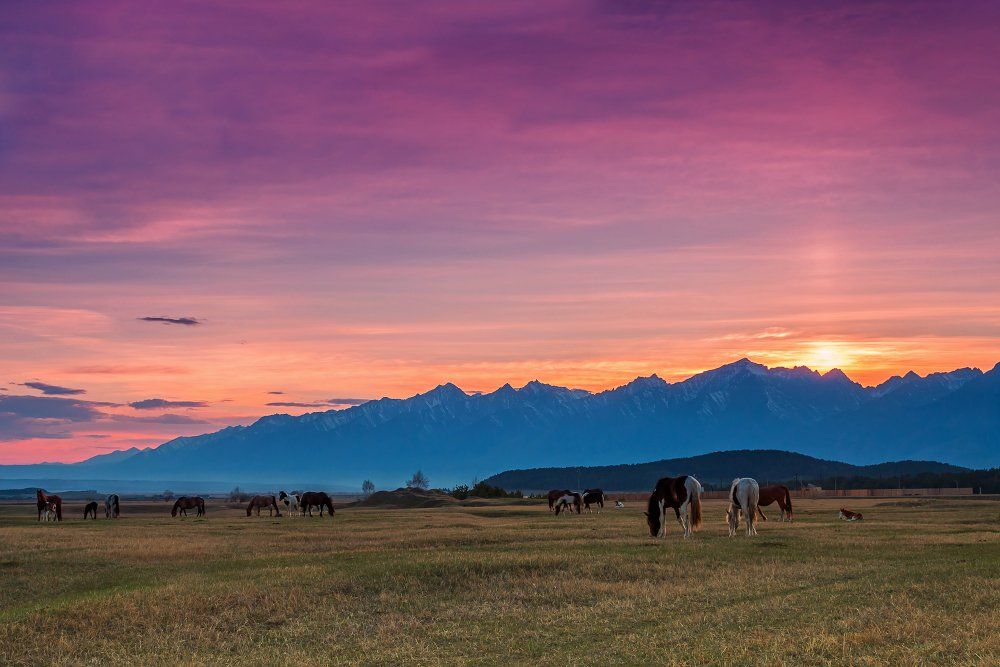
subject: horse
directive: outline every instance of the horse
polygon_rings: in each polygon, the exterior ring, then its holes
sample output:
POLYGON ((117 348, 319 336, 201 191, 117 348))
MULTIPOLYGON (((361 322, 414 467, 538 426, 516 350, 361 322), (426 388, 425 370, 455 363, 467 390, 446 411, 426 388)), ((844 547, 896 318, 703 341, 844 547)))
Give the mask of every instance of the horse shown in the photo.
POLYGON ((120 503, 118 494, 109 494, 105 501, 105 512, 106 518, 119 518, 120 512, 120 503))
POLYGON ((36 494, 36 503, 38 511, 38 520, 42 520, 42 513, 47 510, 50 503, 54 505, 55 520, 62 521, 62 500, 60 496, 56 495, 47 496, 42 489, 37 489, 36 494))
POLYGON ((193 497, 187 497, 185 496, 177 499, 171 511, 171 516, 176 517, 179 511, 183 516, 187 516, 187 509, 197 508, 197 512, 196 516, 201 517, 205 515, 205 503, 203 499, 197 496, 193 497))
POLYGON ((548 492, 548 503, 549 511, 553 511, 555 505, 558 500, 563 496, 572 494, 571 490, 561 490, 553 489, 548 492))
POLYGON ((320 511, 319 517, 322 517, 324 507, 328 509, 329 514, 332 518, 335 512, 332 501, 328 494, 324 492, 305 492, 300 496, 299 503, 303 517, 308 512, 310 517, 313 516, 311 512, 312 507, 318 507, 320 511))
POLYGON ((84 519, 85 521, 90 515, 95 521, 97 513, 98 505, 96 501, 92 501, 86 504, 84 514, 84 519))
POLYGON ((771 504, 777 502, 781 512, 781 521, 792 522, 792 503, 788 487, 783 485, 771 485, 760 487, 760 496, 757 510, 760 517, 764 522, 768 520, 760 508, 771 504))
POLYGON ((622 500, 617 500, 615 503, 614 508, 617 509, 622 509, 626 506, 622 500))
POLYGON ((49 501, 45 503, 43 514, 45 522, 56 521, 58 516, 59 506, 57 503, 49 501))
POLYGON ((560 497, 555 504, 555 514, 558 515, 561 510, 567 510, 571 512, 575 509, 576 513, 580 515, 583 498, 582 494, 575 492, 568 492, 560 497))
POLYGON ((251 516, 252 510, 256 509, 257 516, 259 517, 261 508, 267 507, 269 511, 269 515, 273 516, 272 512, 277 512, 278 517, 282 516, 278 507, 275 496, 271 495, 267 496, 261 495, 257 495, 252 498, 247 506, 246 513, 247 517, 251 516))
POLYGON ((839 518, 846 521, 859 521, 863 520, 863 514, 842 508, 839 511, 839 518))
POLYGON ((735 536, 739 528, 740 512, 745 515, 747 523, 746 533, 748 537, 756 535, 756 518, 760 493, 759 486, 757 482, 751 478, 737 478, 732 481, 729 495, 731 503, 727 509, 727 515, 730 537, 735 536))
POLYGON ((598 489, 588 489, 583 493, 582 498, 584 505, 584 509, 592 513, 592 509, 590 506, 592 503, 598 505, 598 514, 603 508, 606 497, 602 489, 596 488, 598 489))
POLYGON ((673 508, 677 519, 683 530, 684 538, 690 537, 693 530, 699 528, 702 522, 701 494, 704 488, 694 476, 664 477, 657 482, 653 492, 649 498, 645 514, 651 537, 658 537, 661 532, 666 539, 666 508, 673 508))
POLYGON ((278 498, 279 501, 285 505, 286 509, 290 515, 293 515, 299 511, 300 496, 296 494, 288 494, 284 491, 280 491, 278 498))

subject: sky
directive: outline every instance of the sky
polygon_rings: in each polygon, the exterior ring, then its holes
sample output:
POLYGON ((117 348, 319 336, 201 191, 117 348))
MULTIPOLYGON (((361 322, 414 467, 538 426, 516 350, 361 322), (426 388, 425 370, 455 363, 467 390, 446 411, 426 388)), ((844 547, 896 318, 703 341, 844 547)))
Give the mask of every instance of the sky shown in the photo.
POLYGON ((744 357, 772 366, 838 367, 866 386, 912 369, 922 374, 968 366, 990 369, 1000 357, 1000 4, 994 2, 724 3, 538 1, 493 3, 269 2, 38 3, 6 0, 0 16, 0 463, 66 461, 250 422, 264 414, 341 408, 380 396, 405 397, 450 380, 470 392, 532 380, 599 391, 653 372, 671 381, 744 357))

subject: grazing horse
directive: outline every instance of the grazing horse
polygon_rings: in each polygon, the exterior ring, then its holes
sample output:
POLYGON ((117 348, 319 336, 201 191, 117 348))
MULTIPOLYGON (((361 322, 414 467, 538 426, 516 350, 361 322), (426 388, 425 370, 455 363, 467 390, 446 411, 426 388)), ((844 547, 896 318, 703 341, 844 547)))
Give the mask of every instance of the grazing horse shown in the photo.
POLYGON ((95 521, 97 513, 98 504, 95 500, 90 502, 85 505, 84 517, 85 521, 90 515, 95 521))
POLYGON ((839 518, 846 521, 859 521, 863 520, 863 514, 842 508, 839 511, 839 518))
POLYGON ((768 520, 760 508, 771 504, 777 502, 781 512, 781 521, 792 522, 792 503, 788 487, 783 485, 770 485, 759 488, 760 496, 757 510, 760 517, 764 522, 768 520))
POLYGON ((106 518, 119 518, 120 512, 120 502, 118 494, 109 494, 105 501, 105 512, 106 518))
POLYGON ((279 509, 275 496, 271 495, 267 496, 261 495, 257 495, 252 498, 247 507, 246 512, 247 517, 251 516, 252 510, 256 509, 257 516, 259 517, 261 508, 266 507, 269 511, 269 516, 273 516, 272 512, 276 512, 278 517, 282 516, 279 509))
POLYGON ((666 539, 666 508, 673 508, 677 519, 683 530, 684 538, 690 537, 693 529, 700 527, 702 520, 702 513, 700 496, 703 491, 702 485, 692 476, 664 477, 658 481, 648 501, 647 511, 645 513, 651 537, 658 537, 661 532, 666 539))
POLYGON ((205 515, 205 503, 203 498, 197 496, 193 497, 188 497, 184 496, 177 499, 171 511, 171 516, 176 517, 179 511, 183 516, 187 516, 187 509, 197 508, 197 512, 196 516, 201 517, 205 515))
POLYGON ((36 492, 36 503, 38 511, 38 520, 41 521, 43 511, 47 511, 50 504, 54 505, 55 520, 62 521, 62 500, 60 496, 56 495, 47 496, 43 490, 39 489, 36 492))
POLYGON ((750 537, 757 534, 756 525, 756 518, 760 492, 758 483, 753 478, 735 478, 732 483, 729 495, 731 503, 727 509, 727 515, 730 537, 735 536, 739 527, 740 513, 744 514, 747 524, 746 535, 750 537))
POLYGON ((598 507, 598 514, 603 508, 606 497, 602 489, 596 488, 598 489, 589 489, 584 492, 582 496, 584 507, 588 512, 592 512, 591 504, 596 504, 598 507))
POLYGON ((562 490, 553 489, 548 492, 548 503, 549 511, 553 511, 556 503, 560 498, 566 495, 571 495, 572 491, 564 489, 562 490))
POLYGON ((44 516, 44 520, 47 522, 52 521, 56 521, 58 516, 59 506, 54 502, 50 501, 45 503, 43 512, 44 516))
POLYGON ((333 505, 332 501, 328 494, 324 492, 304 492, 300 497, 299 502, 303 517, 308 512, 310 517, 313 516, 311 512, 312 507, 318 507, 320 511, 319 517, 323 517, 323 509, 327 508, 330 516, 333 517, 335 511, 333 505))
POLYGON ((555 504, 555 514, 558 515, 562 509, 571 512, 575 509, 576 513, 580 515, 583 501, 583 497, 582 494, 575 492, 568 492, 560 497, 555 504))
POLYGON ((291 516, 299 511, 300 497, 298 494, 288 494, 281 490, 278 497, 278 501, 285 505, 287 511, 291 516))

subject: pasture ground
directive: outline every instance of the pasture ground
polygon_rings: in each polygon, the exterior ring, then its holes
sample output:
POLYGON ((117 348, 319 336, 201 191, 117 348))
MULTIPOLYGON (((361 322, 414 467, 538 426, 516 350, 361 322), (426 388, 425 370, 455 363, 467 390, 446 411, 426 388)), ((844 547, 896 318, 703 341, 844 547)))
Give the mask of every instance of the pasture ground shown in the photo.
POLYGON ((599 664, 1000 664, 1000 501, 979 499, 852 500, 849 508, 865 512, 865 522, 849 524, 835 518, 839 500, 799 500, 794 525, 766 522, 755 539, 726 537, 723 501, 705 502, 706 523, 693 539, 683 541, 675 522, 666 541, 649 538, 639 504, 597 515, 551 517, 542 503, 410 510, 340 510, 335 519, 247 518, 242 511, 209 502, 207 519, 170 519, 165 503, 123 503, 121 520, 82 521, 82 503, 68 503, 63 524, 37 524, 33 505, 0 505, 0 664, 599 664))

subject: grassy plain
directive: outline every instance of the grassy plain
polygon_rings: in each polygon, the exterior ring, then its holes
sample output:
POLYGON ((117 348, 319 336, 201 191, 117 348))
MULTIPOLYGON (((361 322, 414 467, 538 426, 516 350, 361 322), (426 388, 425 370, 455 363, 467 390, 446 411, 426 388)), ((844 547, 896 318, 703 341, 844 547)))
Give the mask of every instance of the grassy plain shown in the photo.
POLYGON ((83 522, 75 504, 68 505, 63 524, 37 524, 33 505, 0 505, 0 664, 641 664, 1000 664, 1000 503, 990 499, 872 500, 851 502, 867 519, 855 525, 836 520, 836 500, 799 501, 795 524, 763 523, 758 538, 727 538, 722 501, 706 502, 706 524, 694 538, 683 542, 674 523, 667 541, 649 539, 638 504, 596 515, 553 517, 542 504, 402 510, 342 509, 334 519, 254 518, 209 502, 207 519, 171 519, 165 504, 123 504, 123 519, 83 522))

